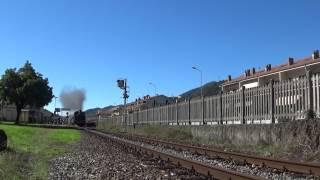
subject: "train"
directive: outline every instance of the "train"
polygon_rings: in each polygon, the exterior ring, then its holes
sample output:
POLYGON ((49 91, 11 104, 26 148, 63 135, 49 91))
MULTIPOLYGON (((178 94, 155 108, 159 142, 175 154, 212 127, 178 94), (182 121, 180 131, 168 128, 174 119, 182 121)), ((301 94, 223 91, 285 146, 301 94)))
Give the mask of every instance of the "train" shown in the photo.
POLYGON ((78 125, 78 126, 82 127, 86 126, 86 116, 85 112, 84 112, 80 110, 75 112, 74 113, 74 124, 78 125))
POLYGON ((74 117, 73 115, 74 120, 73 123, 81 127, 95 127, 96 125, 96 118, 92 119, 93 118, 86 118, 86 113, 81 110, 74 112, 74 117))

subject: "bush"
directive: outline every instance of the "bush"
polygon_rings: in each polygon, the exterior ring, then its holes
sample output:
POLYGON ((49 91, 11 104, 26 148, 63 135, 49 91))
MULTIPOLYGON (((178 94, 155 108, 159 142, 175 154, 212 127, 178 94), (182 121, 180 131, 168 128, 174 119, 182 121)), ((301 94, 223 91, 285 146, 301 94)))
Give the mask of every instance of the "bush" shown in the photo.
POLYGON ((6 149, 7 147, 7 136, 5 132, 3 131, 5 130, 0 129, 0 151, 2 151, 6 149))
POLYGON ((171 129, 170 131, 169 129, 168 136, 167 134, 168 138, 169 138, 181 140, 192 140, 193 138, 192 134, 189 132, 181 130, 175 129, 171 129))
POLYGON ((305 114, 305 118, 306 120, 315 119, 316 117, 316 113, 312 110, 310 109, 306 111, 305 114))

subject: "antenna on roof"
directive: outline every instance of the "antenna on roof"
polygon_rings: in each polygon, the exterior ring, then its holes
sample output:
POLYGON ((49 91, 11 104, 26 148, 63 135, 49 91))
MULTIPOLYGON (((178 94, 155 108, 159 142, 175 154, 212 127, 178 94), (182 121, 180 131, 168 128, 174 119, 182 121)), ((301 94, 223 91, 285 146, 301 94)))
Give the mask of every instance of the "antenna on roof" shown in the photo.
POLYGON ((319 58, 320 56, 319 50, 315 50, 312 54, 312 59, 315 60, 319 58))

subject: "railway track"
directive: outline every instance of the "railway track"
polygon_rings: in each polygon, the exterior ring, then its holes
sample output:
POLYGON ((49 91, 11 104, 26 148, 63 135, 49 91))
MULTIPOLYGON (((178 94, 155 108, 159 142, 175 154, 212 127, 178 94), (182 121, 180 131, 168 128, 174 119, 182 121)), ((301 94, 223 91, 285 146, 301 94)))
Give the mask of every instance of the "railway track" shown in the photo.
POLYGON ((206 164, 204 164, 200 162, 178 157, 159 151, 146 147, 141 146, 131 142, 132 141, 127 141, 114 135, 101 132, 93 130, 87 129, 86 131, 89 133, 94 134, 100 137, 104 138, 113 143, 116 143, 127 148, 129 148, 137 152, 143 153, 166 161, 198 173, 210 178, 222 179, 222 180, 226 179, 231 180, 229 179, 244 180, 253 179, 257 180, 259 179, 263 179, 262 177, 254 176, 241 173, 217 167, 213 167, 206 164))
POLYGON ((111 133, 114 135, 128 139, 134 141, 140 141, 151 144, 159 144, 173 149, 180 150, 189 151, 193 153, 202 155, 206 155, 210 157, 217 157, 229 160, 233 160, 242 161, 247 163, 252 164, 274 168, 283 171, 290 171, 298 173, 308 174, 318 176, 320 176, 320 165, 283 160, 276 159, 256 156, 246 154, 231 152, 227 152, 219 150, 209 148, 199 147, 191 145, 186 145, 186 144, 149 138, 143 137, 144 136, 133 135, 117 134, 111 133))
POLYGON ((229 160, 236 160, 245 162, 251 164, 266 166, 284 171, 290 171, 300 173, 313 175, 320 176, 320 165, 315 164, 305 163, 283 160, 254 156, 240 153, 228 152, 208 148, 200 147, 192 145, 187 145, 181 142, 177 142, 160 140, 151 138, 147 138, 143 136, 129 134, 111 133, 102 132, 89 128, 82 128, 71 126, 58 126, 46 125, 44 126, 37 126, 35 127, 56 128, 69 128, 74 129, 83 130, 107 139, 113 142, 133 149, 139 152, 151 155, 173 163, 177 165, 188 169, 193 170, 203 175, 220 179, 264 179, 260 177, 248 175, 233 171, 228 170, 221 168, 209 166, 205 164, 164 153, 145 147, 140 146, 120 139, 121 138, 127 139, 133 141, 139 141, 151 144, 157 144, 168 147, 172 148, 172 149, 188 151, 197 154, 201 155, 205 155, 213 158, 218 157, 229 160), (115 138, 114 136, 119 137, 115 138))

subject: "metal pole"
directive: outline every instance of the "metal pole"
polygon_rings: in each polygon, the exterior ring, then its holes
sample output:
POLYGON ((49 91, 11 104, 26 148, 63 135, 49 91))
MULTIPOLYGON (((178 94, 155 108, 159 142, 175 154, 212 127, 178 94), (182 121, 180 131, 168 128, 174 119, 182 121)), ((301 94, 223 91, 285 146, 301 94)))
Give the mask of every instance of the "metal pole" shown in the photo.
POLYGON ((122 117, 124 122, 123 123, 124 125, 128 125, 127 122, 126 116, 127 114, 127 100, 129 97, 127 87, 128 89, 127 83, 127 79, 119 79, 118 81, 117 79, 118 87, 122 90, 123 90, 124 105, 123 108, 122 113, 122 117))
POLYGON ((200 85, 201 93, 201 97, 203 97, 203 72, 198 68, 194 66, 194 67, 191 68, 199 72, 200 72, 200 83, 201 87, 200 85))
POLYGON ((58 97, 54 96, 55 100, 55 105, 54 106, 56 110, 56 101, 58 97))
POLYGON ((124 93, 124 115, 125 125, 128 125, 127 119, 126 115, 127 117, 127 100, 128 96, 127 87, 127 79, 123 80, 125 81, 124 84, 125 82, 124 93))
POLYGON ((57 113, 56 110, 56 101, 58 97, 54 96, 55 100, 54 111, 54 119, 56 114, 57 113))

